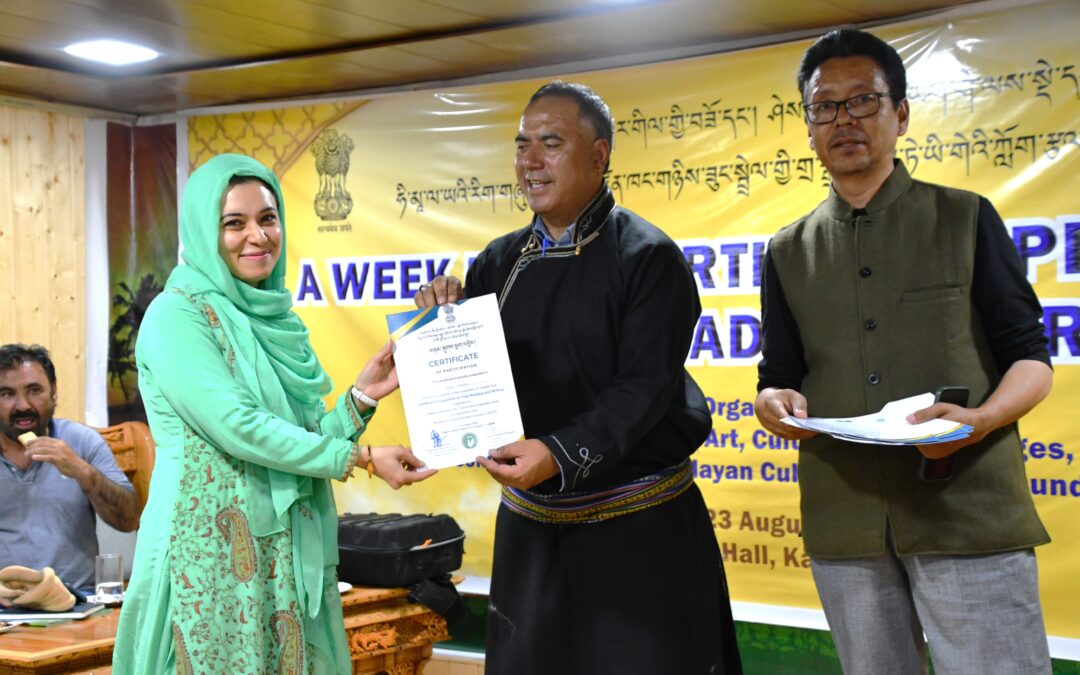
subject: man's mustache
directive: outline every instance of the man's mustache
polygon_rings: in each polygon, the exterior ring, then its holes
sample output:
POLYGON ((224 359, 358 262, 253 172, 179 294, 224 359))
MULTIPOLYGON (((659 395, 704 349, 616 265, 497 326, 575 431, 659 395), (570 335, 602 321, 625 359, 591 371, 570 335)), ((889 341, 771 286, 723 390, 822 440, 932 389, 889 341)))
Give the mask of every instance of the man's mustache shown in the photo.
POLYGON ((41 418, 37 413, 31 412, 23 412, 19 413, 17 412, 11 414, 10 421, 13 423, 21 419, 27 419, 37 421, 41 418))

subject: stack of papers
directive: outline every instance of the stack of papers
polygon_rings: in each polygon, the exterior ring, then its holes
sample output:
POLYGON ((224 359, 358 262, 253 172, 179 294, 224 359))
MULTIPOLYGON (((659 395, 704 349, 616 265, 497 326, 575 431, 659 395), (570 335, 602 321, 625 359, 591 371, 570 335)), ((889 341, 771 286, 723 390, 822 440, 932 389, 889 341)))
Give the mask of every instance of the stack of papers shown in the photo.
POLYGON ((14 606, 0 609, 0 621, 14 623, 44 620, 75 619, 83 619, 104 609, 106 605, 88 602, 74 605, 70 610, 58 612, 50 612, 42 610, 25 608, 14 606))
POLYGON ((819 418, 809 417, 805 419, 787 417, 780 420, 790 425, 830 435, 835 438, 852 442, 885 445, 924 445, 949 442, 968 437, 973 430, 971 426, 940 418, 917 424, 908 423, 905 418, 913 412, 934 405, 934 396, 931 392, 887 403, 878 413, 850 418, 819 418))

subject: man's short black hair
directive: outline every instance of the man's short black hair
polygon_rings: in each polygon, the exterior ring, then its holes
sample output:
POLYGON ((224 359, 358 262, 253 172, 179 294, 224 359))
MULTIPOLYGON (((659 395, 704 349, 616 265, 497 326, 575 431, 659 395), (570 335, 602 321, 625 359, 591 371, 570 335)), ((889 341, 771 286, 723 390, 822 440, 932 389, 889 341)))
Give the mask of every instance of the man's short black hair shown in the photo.
POLYGON ((888 85, 890 97, 896 106, 906 98, 906 72, 902 59, 893 47, 879 38, 869 33, 854 29, 837 29, 826 34, 805 51, 797 75, 797 82, 801 97, 805 102, 807 84, 816 69, 829 59, 860 56, 872 59, 882 70, 888 85))
POLYGON ((577 104, 582 116, 593 128, 598 138, 602 138, 608 142, 609 148, 613 148, 613 123, 609 107, 595 91, 585 85, 560 81, 554 81, 544 85, 533 94, 528 103, 530 105, 541 98, 550 97, 563 97, 573 99, 577 104))
POLYGON ((0 372, 14 370, 26 362, 35 362, 41 365, 51 386, 55 389, 56 381, 55 368, 47 350, 39 345, 28 346, 17 343, 13 343, 0 347, 0 372))

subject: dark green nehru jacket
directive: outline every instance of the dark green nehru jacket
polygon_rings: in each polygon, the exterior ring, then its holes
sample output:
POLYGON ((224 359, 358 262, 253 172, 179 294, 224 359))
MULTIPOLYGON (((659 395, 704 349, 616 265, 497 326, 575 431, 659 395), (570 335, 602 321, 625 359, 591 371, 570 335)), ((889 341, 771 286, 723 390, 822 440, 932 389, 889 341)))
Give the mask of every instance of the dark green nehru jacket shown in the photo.
MULTIPOLYGON (((859 216, 834 192, 810 215, 781 230, 769 243, 773 264, 801 336, 808 371, 801 388, 813 416, 846 417, 874 413, 889 401, 935 390, 944 385, 969 387, 972 407, 986 400, 1000 379, 971 296, 978 204, 976 194, 912 180, 901 162, 859 216)), ((919 479, 920 454, 915 448, 853 444, 822 435, 801 442, 799 468, 805 548, 810 555, 823 558, 863 557, 884 553, 887 524, 891 524, 898 554, 979 554, 1027 548, 1050 540, 1037 515, 1026 482, 1016 424, 999 429, 956 455, 952 479, 930 483, 919 479)))

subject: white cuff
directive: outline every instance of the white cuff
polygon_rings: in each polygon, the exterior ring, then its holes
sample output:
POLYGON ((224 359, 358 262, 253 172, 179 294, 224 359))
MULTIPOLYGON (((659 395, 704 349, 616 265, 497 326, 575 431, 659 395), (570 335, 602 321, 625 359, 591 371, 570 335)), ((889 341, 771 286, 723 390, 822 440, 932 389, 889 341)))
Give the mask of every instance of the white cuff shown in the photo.
POLYGON ((370 397, 354 385, 351 389, 352 396, 358 401, 372 408, 377 407, 378 401, 370 397))

